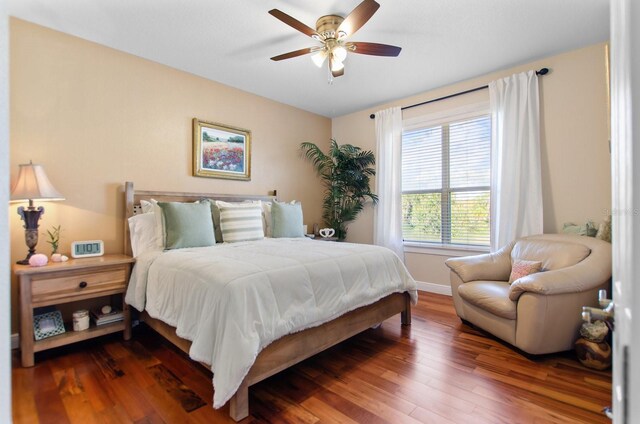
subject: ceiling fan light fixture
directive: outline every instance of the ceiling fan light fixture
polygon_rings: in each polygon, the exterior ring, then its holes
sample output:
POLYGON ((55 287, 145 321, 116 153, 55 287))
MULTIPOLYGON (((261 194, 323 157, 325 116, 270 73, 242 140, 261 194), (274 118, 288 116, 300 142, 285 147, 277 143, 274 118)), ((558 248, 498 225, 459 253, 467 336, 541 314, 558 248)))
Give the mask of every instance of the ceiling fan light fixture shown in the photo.
POLYGON ((304 55, 311 54, 312 60, 317 67, 322 67, 327 60, 327 68, 330 74, 329 81, 344 75, 345 61, 350 52, 364 55, 397 57, 401 51, 400 47, 385 44, 365 42, 352 42, 346 40, 370 20, 380 6, 375 0, 361 0, 360 4, 350 13, 345 17, 333 14, 321 16, 317 21, 314 29, 283 12, 277 9, 269 10, 270 14, 292 28, 319 42, 318 46, 301 49, 282 54, 271 58, 271 60, 278 61, 304 55))
POLYGON ((336 59, 335 59, 331 61, 331 71, 333 72, 337 72, 345 68, 343 62, 336 59))
POLYGON ((343 46, 339 45, 341 46, 337 46, 332 49, 332 53, 333 59, 342 62, 346 59, 347 55, 347 49, 343 46))
POLYGON ((315 65, 320 68, 323 64, 328 55, 326 51, 324 50, 320 50, 311 56, 312 61, 315 65))

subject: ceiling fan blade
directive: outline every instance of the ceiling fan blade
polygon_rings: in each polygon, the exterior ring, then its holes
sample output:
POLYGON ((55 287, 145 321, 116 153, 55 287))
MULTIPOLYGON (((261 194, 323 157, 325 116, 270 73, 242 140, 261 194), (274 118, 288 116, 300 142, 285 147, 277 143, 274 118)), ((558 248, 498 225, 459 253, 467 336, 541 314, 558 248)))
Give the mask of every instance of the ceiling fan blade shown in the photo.
POLYGON ((370 19, 380 6, 375 0, 365 0, 357 6, 344 20, 340 25, 337 30, 338 33, 343 32, 345 36, 349 36, 353 34, 365 24, 370 19))
POLYGON ((314 36, 314 35, 319 37, 318 33, 313 29, 301 22, 287 14, 277 9, 271 9, 268 13, 280 20, 284 23, 310 37, 314 36))
POLYGON ((293 51, 273 57, 272 56, 271 60, 276 61, 278 61, 295 57, 300 56, 311 53, 314 50, 311 48, 306 48, 294 51, 293 51))
POLYGON ((366 42, 352 42, 347 44, 354 47, 352 48, 348 49, 354 53, 370 55, 381 56, 392 56, 394 57, 399 55, 401 51, 401 47, 383 44, 366 42))

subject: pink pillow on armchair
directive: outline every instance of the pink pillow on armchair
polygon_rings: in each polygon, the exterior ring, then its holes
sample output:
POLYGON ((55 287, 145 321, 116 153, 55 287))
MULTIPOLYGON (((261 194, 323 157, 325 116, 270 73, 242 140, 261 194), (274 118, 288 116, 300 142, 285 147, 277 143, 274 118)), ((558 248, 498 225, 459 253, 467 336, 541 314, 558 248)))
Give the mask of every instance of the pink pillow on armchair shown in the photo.
POLYGON ((512 268, 509 280, 509 284, 522 277, 541 271, 542 262, 538 261, 530 261, 518 259, 514 259, 512 263, 512 268))

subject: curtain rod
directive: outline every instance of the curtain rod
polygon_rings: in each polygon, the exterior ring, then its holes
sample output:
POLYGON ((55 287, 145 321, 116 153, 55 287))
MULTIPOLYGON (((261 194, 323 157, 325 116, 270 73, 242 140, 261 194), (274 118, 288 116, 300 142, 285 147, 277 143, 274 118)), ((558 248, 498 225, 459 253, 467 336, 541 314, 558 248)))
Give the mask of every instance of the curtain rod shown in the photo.
MULTIPOLYGON (((430 103, 439 101, 447 99, 461 95, 470 93, 488 88, 488 85, 483 85, 485 86, 478 87, 449 95, 434 99, 415 104, 407 106, 401 108, 401 110, 404 110, 419 106, 425 105, 430 103)), ((541 68, 540 70, 536 71, 536 75, 540 76, 545 75, 549 72, 549 68, 541 68)), ((371 114, 369 119, 374 119, 376 114, 371 114)))

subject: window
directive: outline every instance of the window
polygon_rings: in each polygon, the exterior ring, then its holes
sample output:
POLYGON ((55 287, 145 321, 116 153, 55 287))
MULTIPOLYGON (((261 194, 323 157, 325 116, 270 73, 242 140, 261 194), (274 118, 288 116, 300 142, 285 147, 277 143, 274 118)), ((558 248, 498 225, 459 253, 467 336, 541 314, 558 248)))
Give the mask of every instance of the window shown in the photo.
POLYGON ((467 113, 462 117, 441 119, 436 123, 421 123, 405 126, 402 142, 402 177, 403 237, 406 242, 418 242, 441 245, 490 246, 490 172, 491 118, 486 109, 481 112, 467 113))

